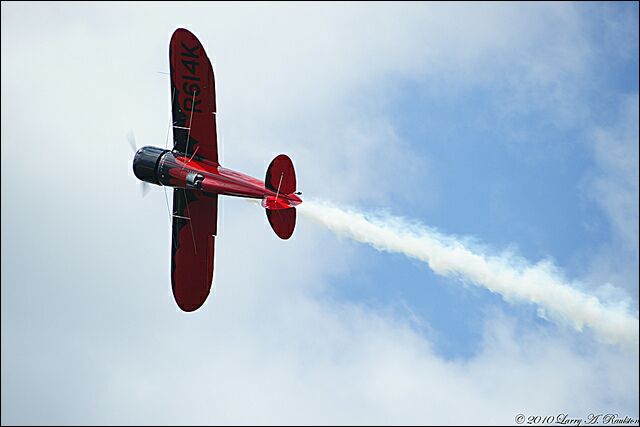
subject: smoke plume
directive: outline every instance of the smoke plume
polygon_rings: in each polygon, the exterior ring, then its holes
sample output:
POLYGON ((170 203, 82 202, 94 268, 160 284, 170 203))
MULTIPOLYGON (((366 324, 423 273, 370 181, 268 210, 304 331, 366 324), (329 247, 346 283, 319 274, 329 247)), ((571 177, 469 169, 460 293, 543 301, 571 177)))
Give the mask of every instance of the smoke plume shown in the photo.
POLYGON ((532 265, 517 255, 507 252, 496 255, 461 238, 444 235, 423 225, 400 218, 381 214, 372 215, 350 209, 346 210, 327 202, 307 200, 299 207, 300 213, 320 223, 338 235, 348 237, 360 242, 368 244, 381 251, 400 253, 424 262, 436 273, 443 276, 459 278, 499 294, 508 302, 525 302, 537 304, 540 314, 559 323, 567 323, 580 332, 585 327, 591 328, 603 341, 638 348, 639 323, 637 316, 632 315, 624 302, 603 304, 598 298, 580 290, 580 283, 568 283, 551 261, 545 260, 532 265))

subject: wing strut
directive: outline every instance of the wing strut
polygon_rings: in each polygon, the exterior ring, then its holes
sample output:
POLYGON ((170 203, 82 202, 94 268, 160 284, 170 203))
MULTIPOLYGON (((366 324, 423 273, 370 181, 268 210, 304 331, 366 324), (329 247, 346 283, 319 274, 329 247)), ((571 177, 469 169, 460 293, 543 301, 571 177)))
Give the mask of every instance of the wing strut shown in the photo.
MULTIPOLYGON (((169 125, 167 129, 166 141, 165 145, 165 149, 168 149, 168 141, 169 131, 174 123, 173 120, 171 112, 170 113, 170 118, 169 125)), ((172 99, 171 104, 172 106, 174 101, 175 95, 175 86, 172 90, 172 99)))
MULTIPOLYGON (((191 221, 189 221, 189 224, 193 241, 195 254, 197 255, 197 249, 196 245, 195 236, 193 229, 193 225, 191 221)), ((187 212, 190 220, 191 216, 191 215, 189 207, 189 203, 187 203, 186 206, 187 212)), ((185 200, 189 200, 187 198, 186 190, 184 188, 183 191, 185 196, 185 200)))
POLYGON ((196 146, 196 149, 195 149, 193 154, 192 155, 186 163, 187 164, 188 164, 192 161, 196 154, 199 148, 199 146, 196 146))
POLYGON ((185 154, 186 156, 188 152, 189 142, 191 130, 193 116, 193 112, 195 107, 195 98, 196 92, 194 89, 192 101, 192 106, 190 116, 189 127, 185 150, 185 154))

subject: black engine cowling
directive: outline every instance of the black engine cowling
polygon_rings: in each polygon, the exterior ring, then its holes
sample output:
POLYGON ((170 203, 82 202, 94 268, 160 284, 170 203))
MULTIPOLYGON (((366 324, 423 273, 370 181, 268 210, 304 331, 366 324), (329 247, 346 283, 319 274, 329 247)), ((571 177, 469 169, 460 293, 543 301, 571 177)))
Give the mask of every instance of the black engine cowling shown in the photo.
POLYGON ((146 146, 139 149, 134 156, 133 165, 133 170, 136 177, 141 180, 147 182, 159 185, 160 183, 158 179, 157 169, 161 158, 168 150, 150 146, 146 146))

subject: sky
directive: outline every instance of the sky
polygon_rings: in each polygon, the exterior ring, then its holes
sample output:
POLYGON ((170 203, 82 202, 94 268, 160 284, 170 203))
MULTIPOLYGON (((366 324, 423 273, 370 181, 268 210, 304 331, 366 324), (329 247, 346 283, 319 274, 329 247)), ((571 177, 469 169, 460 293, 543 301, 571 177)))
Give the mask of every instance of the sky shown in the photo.
POLYGON ((443 276, 418 259, 383 251, 341 235, 302 214, 290 241, 278 240, 259 207, 236 198, 220 198, 213 294, 198 312, 187 314, 177 308, 170 290, 170 227, 162 188, 156 186, 144 199, 131 169, 132 154, 125 135, 133 130, 139 145, 165 146, 169 121, 168 42, 175 28, 185 27, 199 37, 211 60, 216 77, 219 158, 224 166, 261 178, 273 156, 285 152, 293 159, 303 199, 397 218, 463 241, 490 254, 511 253, 533 265, 548 262, 565 282, 638 319, 639 277, 638 246, 638 3, 108 3, 1 3, 1 424, 495 424, 513 424, 518 414, 588 419, 589 414, 611 413, 638 419, 639 384, 638 347, 605 342, 590 327, 580 330, 546 316, 536 304, 514 300, 458 277, 443 276))

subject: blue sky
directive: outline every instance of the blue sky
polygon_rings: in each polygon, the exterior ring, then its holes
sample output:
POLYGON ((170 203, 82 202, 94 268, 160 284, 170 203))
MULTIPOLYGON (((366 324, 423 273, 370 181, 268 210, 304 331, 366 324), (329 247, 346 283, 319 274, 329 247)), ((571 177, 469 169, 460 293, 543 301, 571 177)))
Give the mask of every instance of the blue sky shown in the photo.
MULTIPOLYGON (((580 35, 589 49, 588 66, 579 70, 579 79, 567 75, 562 90, 570 93, 580 115, 558 118, 554 107, 544 104, 530 108, 519 106, 510 114, 501 114, 509 97, 499 76, 511 76, 519 71, 519 65, 507 62, 492 69, 489 80, 469 87, 455 81, 450 89, 447 77, 437 76, 432 79, 400 79, 386 84, 384 109, 392 112, 390 119, 402 140, 408 142, 412 154, 429 160, 428 189, 438 188, 426 199, 418 192, 407 193, 400 187, 391 195, 393 213, 422 221, 447 233, 469 235, 498 250, 514 245, 523 256, 533 262, 550 257, 572 278, 579 278, 586 273, 584 262, 589 253, 607 243, 613 233, 607 215, 589 196, 588 182, 597 167, 590 145, 594 128, 616 126, 621 102, 625 97, 638 91, 638 56, 632 54, 638 36, 626 40, 629 51, 624 53, 624 46, 612 46, 611 27, 624 23, 618 30, 633 36, 633 25, 637 24, 637 3, 604 5, 575 5, 584 26, 580 35)), ((366 247, 358 247, 358 273, 349 272, 347 281, 342 276, 332 289, 341 298, 369 301, 372 305, 406 304, 432 325, 439 325, 448 332, 435 341, 445 357, 467 357, 474 354, 481 339, 482 323, 477 321, 488 307, 497 306, 504 310, 512 309, 496 295, 446 285, 449 281, 440 279, 419 262, 409 261, 402 256, 377 253, 366 247)), ((637 250, 625 281, 615 284, 627 289, 637 305, 637 250)), ((517 309, 522 322, 537 322, 534 307, 517 309)), ((389 172, 380 179, 393 180, 395 172, 389 172)))
POLYGON ((603 343, 588 329, 582 331, 539 317, 536 305, 511 302, 478 286, 434 273, 426 264, 340 237, 301 215, 293 240, 278 241, 259 208, 236 199, 221 200, 213 296, 197 314, 185 315, 175 307, 169 287, 169 237, 165 201, 160 189, 141 199, 132 171, 126 133, 134 128, 139 144, 164 146, 170 104, 166 77, 169 35, 181 25, 198 35, 213 62, 216 78, 220 153, 224 165, 260 178, 272 157, 283 151, 293 158, 304 197, 400 216, 483 246, 489 254, 512 250, 532 264, 549 258, 567 280, 606 303, 628 302, 628 313, 638 316, 638 3, 466 4, 284 4, 45 5, 2 3, 2 423, 266 424, 354 424, 511 423, 515 414, 567 414, 583 418, 594 410, 638 417, 638 351, 603 343), (288 280, 272 281, 274 266, 287 270, 288 280))

